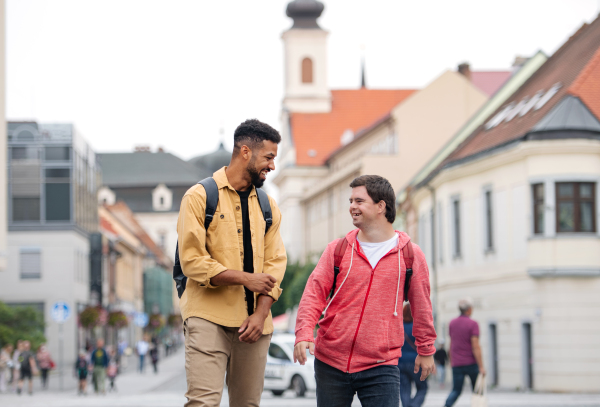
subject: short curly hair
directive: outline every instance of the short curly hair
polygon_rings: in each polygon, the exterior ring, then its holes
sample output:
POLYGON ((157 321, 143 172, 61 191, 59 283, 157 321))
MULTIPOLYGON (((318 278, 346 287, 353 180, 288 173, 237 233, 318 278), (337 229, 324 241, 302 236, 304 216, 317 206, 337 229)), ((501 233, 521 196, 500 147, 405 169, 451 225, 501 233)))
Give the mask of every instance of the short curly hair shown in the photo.
POLYGON ((269 125, 256 119, 248 119, 239 125, 234 132, 234 147, 233 156, 237 155, 243 145, 247 145, 252 150, 262 145, 263 141, 268 140, 277 144, 281 143, 281 137, 278 131, 269 125))
POLYGON ((351 189, 361 186, 365 186, 368 194, 376 204, 377 202, 384 201, 386 205, 386 212, 385 217, 389 223, 393 223, 396 217, 395 196, 394 190, 389 182, 386 178, 376 175, 363 175, 354 179, 350 184, 351 189))

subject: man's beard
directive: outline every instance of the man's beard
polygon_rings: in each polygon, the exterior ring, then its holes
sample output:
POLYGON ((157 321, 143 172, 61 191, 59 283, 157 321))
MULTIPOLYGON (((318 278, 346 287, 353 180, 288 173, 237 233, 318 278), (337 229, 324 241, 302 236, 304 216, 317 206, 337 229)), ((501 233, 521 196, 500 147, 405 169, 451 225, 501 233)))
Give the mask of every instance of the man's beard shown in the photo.
POLYGON ((250 175, 251 179, 251 183, 257 188, 261 188, 263 185, 265 180, 263 180, 260 176, 261 171, 258 171, 255 167, 254 163, 255 159, 251 159, 247 167, 247 170, 250 175))

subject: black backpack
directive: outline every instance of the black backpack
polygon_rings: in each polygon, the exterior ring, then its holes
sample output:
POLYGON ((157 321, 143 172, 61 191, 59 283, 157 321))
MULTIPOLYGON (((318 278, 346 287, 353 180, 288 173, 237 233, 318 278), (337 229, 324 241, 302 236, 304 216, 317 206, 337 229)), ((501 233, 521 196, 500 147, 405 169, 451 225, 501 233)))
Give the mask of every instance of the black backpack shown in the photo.
MULTIPOLYGON (((205 188, 206 194, 206 206, 204 226, 207 232, 211 223, 219 201, 219 193, 217 184, 211 176, 198 182, 200 184, 205 188)), ((173 278, 175 282, 179 298, 181 297, 186 288, 187 278, 183 273, 180 263, 177 243, 175 254, 175 261, 173 269, 173 278)), ((266 223, 265 234, 266 234, 272 224, 272 215, 270 203, 267 195, 261 188, 256 188, 258 200, 266 223)))

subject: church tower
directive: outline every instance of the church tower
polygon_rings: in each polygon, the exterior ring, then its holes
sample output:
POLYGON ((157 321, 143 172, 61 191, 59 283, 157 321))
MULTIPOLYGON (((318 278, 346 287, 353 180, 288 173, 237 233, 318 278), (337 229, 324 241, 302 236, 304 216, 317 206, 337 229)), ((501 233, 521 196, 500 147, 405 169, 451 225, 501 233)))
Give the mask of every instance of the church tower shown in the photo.
POLYGON ((286 11, 287 16, 293 19, 293 26, 281 35, 284 43, 285 65, 285 94, 282 106, 289 112, 316 113, 326 113, 331 111, 331 93, 328 88, 327 77, 327 40, 328 32, 319 27, 317 21, 324 9, 324 5, 320 2, 315 0, 294 0, 288 4, 286 11))

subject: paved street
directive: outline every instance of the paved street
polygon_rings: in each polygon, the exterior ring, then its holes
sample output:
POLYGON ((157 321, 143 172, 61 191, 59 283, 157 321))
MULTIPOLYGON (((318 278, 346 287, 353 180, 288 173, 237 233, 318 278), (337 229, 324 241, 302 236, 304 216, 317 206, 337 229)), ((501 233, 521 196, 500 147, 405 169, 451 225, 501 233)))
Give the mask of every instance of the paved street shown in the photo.
MULTIPOLYGON (((69 390, 61 392, 58 389, 58 376, 52 375, 51 389, 43 392, 37 389, 32 397, 26 394, 19 396, 12 394, 0 394, 0 406, 5 407, 132 407, 180 407, 185 403, 184 393, 186 389, 183 350, 179 352, 161 361, 159 374, 155 375, 150 368, 143 374, 136 373, 131 365, 126 373, 119 376, 117 382, 118 392, 100 396, 92 393, 87 396, 77 396, 75 390, 75 380, 70 376, 65 378, 65 385, 69 390)), ((518 393, 500 392, 491 392, 489 396, 489 407, 564 407, 568 406, 587 407, 600 407, 600 394, 588 395, 518 393)), ((313 393, 304 398, 295 398, 291 392, 286 392, 283 397, 274 397, 268 392, 264 392, 261 406, 311 407, 316 406, 316 400, 313 393)), ((448 391, 433 390, 428 395, 425 407, 442 407, 448 391)), ((459 407, 470 406, 469 396, 465 394, 455 406, 459 407)), ((226 389, 220 406, 228 406, 226 389)), ((361 406, 356 399, 352 406, 361 406)))

